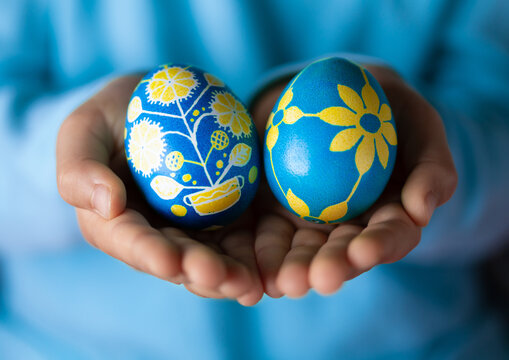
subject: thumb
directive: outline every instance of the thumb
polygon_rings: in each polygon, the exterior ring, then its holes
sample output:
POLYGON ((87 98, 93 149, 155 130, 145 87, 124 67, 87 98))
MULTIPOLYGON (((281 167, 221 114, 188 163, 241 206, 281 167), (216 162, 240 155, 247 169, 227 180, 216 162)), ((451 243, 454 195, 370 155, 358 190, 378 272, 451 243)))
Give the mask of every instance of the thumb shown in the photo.
POLYGON ((124 211, 126 204, 126 190, 122 181, 108 165, 115 148, 115 139, 111 129, 107 124, 103 113, 93 100, 89 100, 66 119, 59 130, 56 153, 57 161, 57 180, 59 192, 63 199, 71 205, 79 208, 93 210, 105 219, 112 219, 124 211))

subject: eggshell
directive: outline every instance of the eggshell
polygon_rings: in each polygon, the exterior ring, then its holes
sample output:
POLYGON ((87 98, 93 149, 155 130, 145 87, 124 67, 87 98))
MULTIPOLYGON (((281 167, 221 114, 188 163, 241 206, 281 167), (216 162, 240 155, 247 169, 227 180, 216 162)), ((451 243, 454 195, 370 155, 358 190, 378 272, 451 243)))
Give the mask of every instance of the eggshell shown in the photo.
POLYGON ((152 207, 176 225, 187 228, 212 228, 230 223, 246 209, 254 196, 258 185, 260 161, 256 130, 245 106, 223 82, 211 74, 193 66, 174 64, 165 64, 156 68, 145 76, 136 87, 129 103, 125 127, 125 147, 128 163, 134 178, 152 207))
POLYGON ((397 144, 395 124, 386 96, 375 78, 364 68, 345 59, 333 57, 320 60, 309 65, 293 78, 276 103, 268 121, 265 135, 264 162, 268 182, 276 198, 289 210, 304 219, 319 223, 337 223, 353 218, 367 210, 378 198, 388 182, 395 163, 397 144))

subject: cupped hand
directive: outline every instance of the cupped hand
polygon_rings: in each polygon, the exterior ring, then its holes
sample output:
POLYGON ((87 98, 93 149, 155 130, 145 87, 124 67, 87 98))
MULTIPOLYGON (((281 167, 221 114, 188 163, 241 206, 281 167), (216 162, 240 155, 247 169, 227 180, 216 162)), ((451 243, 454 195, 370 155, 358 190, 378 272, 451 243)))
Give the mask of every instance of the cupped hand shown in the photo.
MULTIPOLYGON (((274 298, 286 295, 293 297, 302 297, 312 288, 323 295, 334 293, 347 281, 380 264, 396 262, 407 255, 419 242, 422 228, 428 224, 435 209, 451 197, 456 187, 457 177, 441 118, 432 106, 391 69, 381 66, 367 66, 367 68, 381 84, 389 100, 397 126, 399 144, 396 164, 390 181, 379 200, 364 214, 353 220, 336 226, 312 224, 288 212, 275 199, 266 183, 261 185, 260 195, 257 199, 257 211, 262 216, 258 222, 255 246, 258 263, 266 293, 274 298)), ((254 120, 261 134, 270 112, 286 84, 282 83, 272 87, 256 100, 251 109, 254 120)))
POLYGON ((132 92, 142 76, 132 75, 115 79, 71 114, 63 123, 59 132, 57 144, 57 179, 59 191, 64 200, 76 208, 78 221, 83 235, 88 242, 99 249, 138 270, 177 284, 182 284, 192 292, 200 296, 218 298, 232 298, 244 305, 254 305, 264 294, 256 263, 254 251, 254 230, 253 218, 248 212, 232 225, 215 232, 188 232, 171 227, 148 207, 134 184, 128 170, 124 150, 124 124, 127 106, 132 92))

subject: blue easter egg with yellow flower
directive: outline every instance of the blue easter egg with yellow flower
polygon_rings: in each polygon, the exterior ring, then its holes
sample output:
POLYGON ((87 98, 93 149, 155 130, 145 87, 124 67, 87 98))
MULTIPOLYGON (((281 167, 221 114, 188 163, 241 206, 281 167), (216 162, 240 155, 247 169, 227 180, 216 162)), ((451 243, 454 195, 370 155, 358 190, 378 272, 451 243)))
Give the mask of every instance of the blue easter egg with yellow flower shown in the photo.
POLYGON ((382 193, 391 175, 396 157, 397 139, 394 119, 386 97, 380 85, 366 69, 345 59, 333 57, 316 61, 305 68, 291 80, 276 103, 267 123, 264 150, 264 166, 269 185, 279 202, 301 218, 318 223, 336 223, 352 219, 367 210, 382 193))
POLYGON ((212 228, 230 223, 246 209, 254 196, 258 185, 260 162, 256 130, 245 106, 224 82, 211 74, 193 66, 176 64, 164 64, 149 72, 139 83, 133 93, 128 107, 125 125, 125 148, 128 164, 136 182, 153 208, 177 226, 199 229, 212 228))

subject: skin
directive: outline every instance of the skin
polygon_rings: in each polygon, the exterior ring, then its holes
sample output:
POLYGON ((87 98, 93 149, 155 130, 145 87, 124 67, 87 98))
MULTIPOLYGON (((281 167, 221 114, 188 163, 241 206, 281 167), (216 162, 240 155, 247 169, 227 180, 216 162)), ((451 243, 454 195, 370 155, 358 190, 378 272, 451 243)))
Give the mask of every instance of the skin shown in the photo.
MULTIPOLYGON (((130 96, 141 75, 118 77, 72 113, 62 124, 57 141, 57 178, 59 191, 64 200, 75 207, 81 231, 90 244, 134 268, 175 284, 183 284, 189 291, 204 297, 236 299, 241 305, 255 305, 265 293, 272 297, 288 296, 295 298, 303 296, 312 288, 324 295, 335 293, 344 282, 357 276, 377 265, 399 261, 419 243, 422 227, 427 225, 436 207, 446 202, 456 189, 457 177, 440 116, 430 104, 390 69, 378 66, 366 66, 383 87, 391 105, 398 130, 398 157, 392 178, 380 200, 367 212, 353 221, 339 225, 316 225, 300 219, 287 211, 276 201, 266 183, 262 182, 254 203, 238 221, 217 232, 188 232, 169 227, 145 203, 130 177, 123 149, 125 115, 130 96)), ((280 83, 265 91, 253 104, 251 112, 259 134, 263 136, 266 121, 276 101, 286 84, 280 83)))

